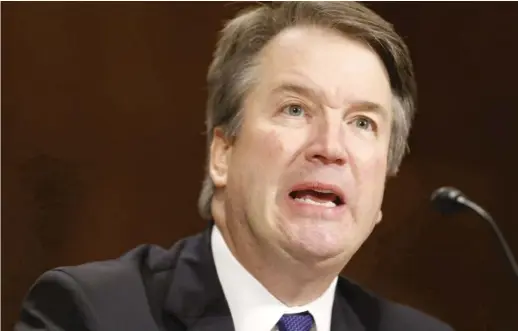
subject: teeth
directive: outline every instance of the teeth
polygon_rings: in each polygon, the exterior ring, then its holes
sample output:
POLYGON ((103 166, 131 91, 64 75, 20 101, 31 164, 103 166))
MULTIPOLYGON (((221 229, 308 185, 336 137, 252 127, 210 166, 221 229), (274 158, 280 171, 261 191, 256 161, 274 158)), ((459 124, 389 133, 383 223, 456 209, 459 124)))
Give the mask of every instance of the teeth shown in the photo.
POLYGON ((313 190, 320 193, 330 193, 334 194, 334 191, 328 190, 313 190))
POLYGON ((295 200, 305 203, 315 205, 329 207, 336 207, 336 205, 334 202, 330 201, 322 202, 318 202, 308 198, 295 198, 295 200))

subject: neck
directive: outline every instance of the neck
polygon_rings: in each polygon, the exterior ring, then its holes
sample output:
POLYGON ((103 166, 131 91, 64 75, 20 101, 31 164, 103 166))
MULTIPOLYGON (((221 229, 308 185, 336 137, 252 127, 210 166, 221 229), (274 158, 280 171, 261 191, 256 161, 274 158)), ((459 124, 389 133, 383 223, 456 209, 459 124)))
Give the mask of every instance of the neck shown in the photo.
POLYGON ((220 218, 214 217, 216 224, 232 254, 242 266, 260 282, 271 294, 288 307, 299 306, 311 303, 322 295, 329 287, 344 266, 337 266, 336 261, 307 261, 291 258, 286 254, 280 254, 270 247, 270 251, 256 241, 244 239, 248 236, 239 235, 233 236, 232 232, 220 218))
POLYGON ((224 239, 232 253, 242 266, 251 274, 275 297, 287 306, 291 307, 296 306, 306 305, 320 297, 329 287, 341 269, 335 270, 330 270, 330 267, 317 264, 308 264, 285 257, 272 254, 260 255, 261 250, 257 249, 256 245, 252 245, 245 243, 240 243, 232 240, 227 231, 223 230, 222 233, 224 239))

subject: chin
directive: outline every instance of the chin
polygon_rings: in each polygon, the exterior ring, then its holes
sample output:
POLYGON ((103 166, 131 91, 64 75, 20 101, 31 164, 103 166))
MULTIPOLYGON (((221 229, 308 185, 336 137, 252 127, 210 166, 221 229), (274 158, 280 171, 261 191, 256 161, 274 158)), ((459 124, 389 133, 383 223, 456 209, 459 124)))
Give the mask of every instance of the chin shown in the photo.
POLYGON ((318 231, 318 229, 309 229, 294 233, 290 243, 292 254, 299 259, 301 259, 312 261, 323 261, 331 259, 336 260, 346 259, 348 250, 347 240, 343 235, 336 231, 318 231))

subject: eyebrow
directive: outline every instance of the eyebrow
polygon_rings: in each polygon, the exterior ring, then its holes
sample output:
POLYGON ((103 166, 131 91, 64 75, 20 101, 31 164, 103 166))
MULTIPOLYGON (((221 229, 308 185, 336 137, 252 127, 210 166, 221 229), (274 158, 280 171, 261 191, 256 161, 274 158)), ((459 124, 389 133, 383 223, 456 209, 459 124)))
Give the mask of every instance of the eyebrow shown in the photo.
MULTIPOLYGON (((322 93, 308 86, 303 84, 293 83, 282 83, 273 89, 273 94, 279 94, 287 92, 291 92, 300 95, 316 100, 323 101, 325 98, 322 93)), ((356 100, 351 103, 350 108, 359 111, 378 114, 384 119, 389 119, 389 110, 379 104, 375 102, 364 100, 356 100)))
POLYGON ((282 83, 273 89, 273 94, 279 94, 287 92, 291 92, 297 94, 314 99, 319 99, 319 100, 323 99, 323 94, 319 93, 314 89, 308 86, 302 84, 290 83, 282 83))
POLYGON ((377 103, 369 101, 365 101, 362 100, 353 102, 350 108, 354 109, 358 111, 377 114, 385 120, 388 120, 390 117, 390 111, 384 107, 377 103))

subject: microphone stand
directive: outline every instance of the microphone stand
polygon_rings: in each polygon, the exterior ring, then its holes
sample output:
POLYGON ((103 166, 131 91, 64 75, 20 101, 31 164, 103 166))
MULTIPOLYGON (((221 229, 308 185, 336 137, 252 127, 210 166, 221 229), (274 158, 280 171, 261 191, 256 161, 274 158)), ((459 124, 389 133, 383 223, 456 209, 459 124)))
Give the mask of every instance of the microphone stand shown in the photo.
POLYGON ((487 221, 491 226, 497 237, 500 243, 503 248, 507 258, 515 275, 518 279, 518 265, 514 256, 508 244, 499 228, 494 220, 491 215, 487 212, 480 206, 474 202, 461 195, 456 198, 457 202, 469 208, 477 213, 481 217, 487 221))

